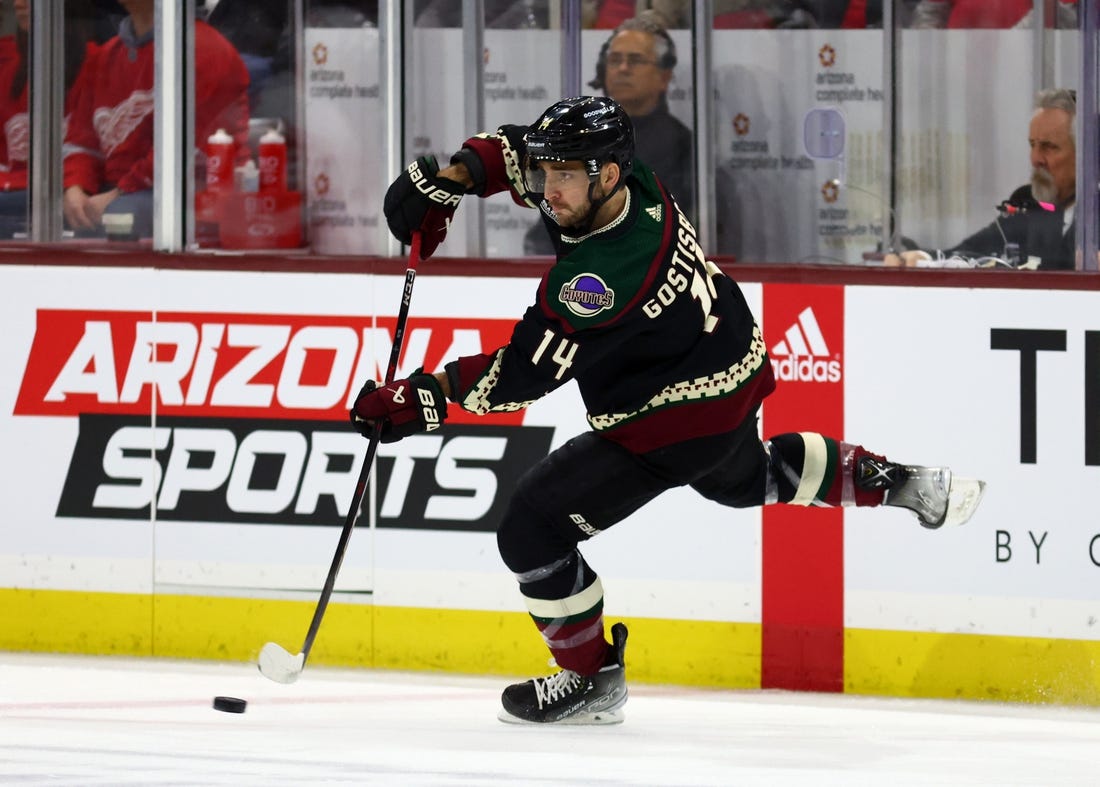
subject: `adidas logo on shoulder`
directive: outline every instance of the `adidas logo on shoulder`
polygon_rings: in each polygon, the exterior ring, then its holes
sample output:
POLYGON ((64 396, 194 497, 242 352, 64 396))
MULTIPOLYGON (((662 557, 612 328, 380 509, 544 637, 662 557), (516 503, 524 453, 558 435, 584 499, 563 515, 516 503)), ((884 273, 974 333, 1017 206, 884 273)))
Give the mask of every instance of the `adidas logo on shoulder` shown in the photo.
POLYGON ((799 314, 798 321, 789 327, 781 340, 770 349, 771 361, 777 379, 785 381, 820 382, 839 382, 842 377, 841 362, 835 358, 830 360, 830 353, 812 308, 808 307, 799 314))
POLYGON ((660 222, 662 217, 662 205, 655 205, 645 209, 646 213, 657 222, 660 222))

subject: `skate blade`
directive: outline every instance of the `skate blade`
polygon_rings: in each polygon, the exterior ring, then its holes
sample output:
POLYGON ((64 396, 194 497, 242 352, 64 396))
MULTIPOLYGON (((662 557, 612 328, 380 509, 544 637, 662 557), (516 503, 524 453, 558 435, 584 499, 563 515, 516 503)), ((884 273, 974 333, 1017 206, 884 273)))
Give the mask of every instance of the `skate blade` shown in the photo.
POLYGON ((985 482, 980 480, 952 477, 948 505, 942 527, 953 527, 965 524, 974 514, 984 494, 985 482))
POLYGON ((502 708, 498 713, 498 719, 505 723, 530 726, 553 726, 578 725, 585 726, 618 724, 623 722, 625 717, 621 708, 617 709, 578 714, 555 722, 534 722, 517 717, 502 708))

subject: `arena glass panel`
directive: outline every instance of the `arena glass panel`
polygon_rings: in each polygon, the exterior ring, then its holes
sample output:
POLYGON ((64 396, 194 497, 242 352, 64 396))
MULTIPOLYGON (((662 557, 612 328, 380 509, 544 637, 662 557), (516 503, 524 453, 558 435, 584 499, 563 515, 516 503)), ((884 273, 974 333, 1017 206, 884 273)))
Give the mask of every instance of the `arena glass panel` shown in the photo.
MULTIPOLYGON (((95 9, 89 0, 71 0, 55 5, 26 1, 8 4, 0 16, 0 212, 0 241, 55 240, 62 238, 62 146, 66 125, 80 97, 88 92, 81 87, 89 81, 94 64, 92 56, 98 47, 116 33, 117 17, 95 9), (34 197, 40 211, 36 226, 32 225, 31 179, 32 173, 36 187, 34 197)), ((98 223, 99 205, 92 211, 98 223)), ((64 234, 71 237, 74 233, 67 229, 64 234)))
MULTIPOLYGON (((77 245, 94 248, 103 244, 152 244, 154 222, 155 136, 154 124, 155 74, 158 47, 155 32, 157 8, 154 0, 137 0, 126 5, 89 0, 65 0, 60 35, 53 35, 50 45, 61 48, 61 95, 53 99, 60 104, 60 161, 56 169, 42 167, 45 174, 59 178, 60 225, 55 233, 41 228, 31 236, 46 240, 63 239, 77 245)), ((48 139, 39 124, 52 124, 56 116, 50 113, 34 120, 39 139, 48 139)), ((46 4, 30 3, 32 15, 46 10, 46 4)), ((34 80, 46 77, 40 71, 33 76, 34 80)), ((46 189, 52 198, 54 185, 46 189)), ((43 182, 35 175, 35 185, 43 182)))
POLYGON ((838 14, 820 10, 796 10, 781 14, 761 11, 726 11, 717 3, 712 18, 714 179, 717 252, 750 263, 861 264, 865 253, 877 251, 890 215, 883 109, 890 104, 890 85, 884 81, 882 14, 838 14))
MULTIPOLYGON (((298 79, 300 55, 317 57, 309 51, 309 29, 302 30, 301 4, 290 0, 255 2, 248 0, 206 0, 198 5, 194 34, 194 63, 192 77, 194 88, 194 241, 200 249, 255 250, 286 250, 304 247, 308 233, 307 220, 308 192, 302 155, 305 149, 304 107, 298 79)), ((369 24, 365 14, 347 10, 341 22, 349 26, 369 24)), ((329 21, 322 9, 315 14, 329 21)))
MULTIPOLYGON (((528 124, 561 95, 560 64, 563 52, 559 2, 491 2, 468 4, 418 0, 405 3, 406 20, 412 20, 405 39, 406 72, 412 76, 406 83, 406 124, 405 149, 409 160, 423 156, 434 157, 440 168, 448 166, 451 155, 470 137, 479 132, 494 132, 502 123, 528 124)), ((497 194, 485 200, 465 199, 437 256, 522 257, 526 235, 536 229, 537 214, 514 203, 508 194, 497 194)))
POLYGON ((304 123, 304 165, 301 191, 306 204, 307 230, 311 250, 324 254, 387 254, 387 242, 382 207, 385 186, 391 179, 388 150, 392 142, 386 130, 387 108, 400 107, 400 96, 386 97, 386 30, 389 23, 378 2, 344 3, 308 0, 303 44, 302 91, 297 104, 304 123))
POLYGON ((892 245, 909 264, 949 267, 1073 269, 1076 265, 1073 220, 1077 166, 1074 141, 1074 112, 1036 112, 1037 101, 1059 103, 1073 110, 1072 96, 1080 82, 1080 35, 1075 4, 1012 3, 918 3, 907 25, 898 31, 895 179, 890 188, 897 214, 897 232, 892 245), (916 259, 913 250, 923 250, 930 259, 916 259))

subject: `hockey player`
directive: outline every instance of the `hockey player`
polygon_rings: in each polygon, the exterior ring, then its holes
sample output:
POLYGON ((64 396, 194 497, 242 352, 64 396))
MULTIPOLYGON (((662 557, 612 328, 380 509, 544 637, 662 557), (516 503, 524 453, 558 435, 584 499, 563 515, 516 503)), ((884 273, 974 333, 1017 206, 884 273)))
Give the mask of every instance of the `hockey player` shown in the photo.
POLYGON ((420 231, 422 258, 435 251, 463 194, 485 197, 508 189, 514 198, 540 210, 558 249, 557 258, 506 345, 486 354, 457 358, 435 375, 419 372, 385 386, 368 381, 353 406, 351 420, 364 434, 380 423, 385 442, 438 426, 446 414, 448 399, 477 414, 518 410, 570 380, 576 380, 593 430, 575 437, 531 468, 518 483, 497 534, 500 555, 518 580, 520 592, 560 671, 505 688, 501 720, 526 723, 615 723, 627 698, 624 651, 628 631, 622 622, 612 626, 610 644, 604 637, 602 581, 578 550, 578 544, 608 529, 666 490, 687 484, 705 497, 728 506, 747 507, 766 504, 899 506, 912 510, 924 527, 935 528, 968 520, 981 496, 982 484, 953 477, 948 469, 901 465, 862 448, 814 433, 780 434, 763 443, 757 434, 757 410, 776 384, 760 331, 738 286, 703 255, 695 229, 647 166, 634 159, 632 122, 620 106, 606 97, 578 97, 555 103, 530 127, 511 125, 470 138, 442 171, 427 157, 413 162, 389 188, 383 206, 392 233, 405 244, 420 231))

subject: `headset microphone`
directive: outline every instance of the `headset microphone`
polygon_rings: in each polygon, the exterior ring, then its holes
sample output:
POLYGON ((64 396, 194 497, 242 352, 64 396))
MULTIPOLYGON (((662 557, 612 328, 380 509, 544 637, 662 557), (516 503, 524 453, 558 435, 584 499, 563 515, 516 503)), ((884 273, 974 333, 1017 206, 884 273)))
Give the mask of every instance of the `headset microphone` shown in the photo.
POLYGON ((1055 206, 1029 198, 1014 200, 1010 198, 996 205, 995 208, 1003 218, 1016 215, 1022 215, 1034 210, 1049 212, 1054 210, 1055 206))

